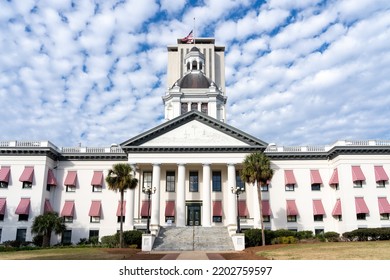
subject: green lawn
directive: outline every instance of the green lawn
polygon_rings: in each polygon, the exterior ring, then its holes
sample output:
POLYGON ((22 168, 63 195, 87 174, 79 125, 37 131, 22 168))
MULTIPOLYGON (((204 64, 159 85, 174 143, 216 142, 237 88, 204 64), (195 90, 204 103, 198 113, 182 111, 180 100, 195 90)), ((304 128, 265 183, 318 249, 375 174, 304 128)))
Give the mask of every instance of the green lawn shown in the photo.
POLYGON ((303 244, 294 244, 269 250, 256 252, 258 253, 255 253, 269 259, 282 260, 390 260, 390 241, 370 241, 366 242, 333 242, 325 243, 303 244))

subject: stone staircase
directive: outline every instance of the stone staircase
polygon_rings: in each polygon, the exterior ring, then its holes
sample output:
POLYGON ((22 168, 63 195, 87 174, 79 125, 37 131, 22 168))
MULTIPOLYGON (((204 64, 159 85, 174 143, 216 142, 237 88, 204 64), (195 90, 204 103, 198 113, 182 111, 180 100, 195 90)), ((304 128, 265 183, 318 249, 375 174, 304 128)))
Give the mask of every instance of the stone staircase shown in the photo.
POLYGON ((161 227, 153 246, 153 251, 234 251, 234 245, 226 227, 210 227, 206 228, 202 227, 161 227))

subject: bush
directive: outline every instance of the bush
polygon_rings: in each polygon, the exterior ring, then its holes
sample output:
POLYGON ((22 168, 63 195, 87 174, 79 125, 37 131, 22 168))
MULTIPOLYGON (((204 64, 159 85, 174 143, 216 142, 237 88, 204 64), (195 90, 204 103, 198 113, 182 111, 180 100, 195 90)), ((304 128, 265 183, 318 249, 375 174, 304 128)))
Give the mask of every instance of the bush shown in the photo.
POLYGON ((296 233, 296 237, 298 240, 307 239, 312 239, 313 237, 313 231, 308 230, 306 231, 300 231, 296 233))
MULTIPOLYGON (((261 246, 262 244, 262 236, 261 229, 249 229, 244 231, 245 237, 245 246, 248 247, 261 246)), ((264 230, 265 238, 265 243, 266 245, 270 245, 273 238, 273 232, 270 230, 264 230)))
POLYGON ((277 237, 272 240, 272 244, 292 244, 297 243, 297 238, 296 238, 293 236, 280 236, 282 237, 277 237))
POLYGON ((118 246, 119 242, 119 234, 118 237, 115 233, 115 235, 103 236, 101 239, 101 243, 103 247, 114 248, 118 246))
POLYGON ((351 241, 361 241, 382 240, 390 240, 390 228, 366 228, 362 229, 358 229, 348 232, 343 233, 343 237, 351 241))
POLYGON ((324 237, 327 241, 331 242, 335 242, 340 241, 340 234, 336 232, 330 231, 331 232, 326 232, 324 233, 324 237))
POLYGON ((291 236, 295 237, 297 236, 297 232, 285 229, 278 229, 273 232, 274 238, 282 237, 286 237, 291 236))
POLYGON ((35 246, 42 247, 43 241, 43 235, 37 235, 33 237, 32 242, 35 246))
MULTIPOLYGON (((139 248, 141 248, 142 244, 142 232, 135 230, 131 230, 133 231, 124 231, 123 233, 124 245, 127 246, 135 245, 139 248)), ((118 237, 118 241, 119 239, 119 233, 117 233, 118 237)))

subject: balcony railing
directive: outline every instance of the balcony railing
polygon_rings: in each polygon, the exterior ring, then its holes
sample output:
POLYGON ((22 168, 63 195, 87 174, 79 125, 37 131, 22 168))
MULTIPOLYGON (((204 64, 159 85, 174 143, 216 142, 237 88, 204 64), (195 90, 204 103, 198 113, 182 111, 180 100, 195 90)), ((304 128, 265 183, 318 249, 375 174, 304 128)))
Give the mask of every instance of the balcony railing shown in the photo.
POLYGON ((331 145, 327 145, 319 146, 321 145, 309 146, 281 146, 271 145, 266 148, 265 152, 287 152, 291 153, 306 152, 326 152, 330 150, 335 147, 342 146, 353 146, 360 147, 365 146, 363 147, 372 146, 390 146, 390 140, 340 140, 331 145))

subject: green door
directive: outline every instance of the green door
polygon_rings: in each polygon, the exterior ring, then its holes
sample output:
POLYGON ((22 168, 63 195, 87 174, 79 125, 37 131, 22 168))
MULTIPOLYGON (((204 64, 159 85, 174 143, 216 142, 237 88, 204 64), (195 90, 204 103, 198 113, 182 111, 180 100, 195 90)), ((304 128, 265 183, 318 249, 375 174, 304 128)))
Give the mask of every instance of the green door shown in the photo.
POLYGON ((201 224, 201 205, 199 204, 190 204, 192 205, 187 205, 187 226, 200 226, 201 224))

